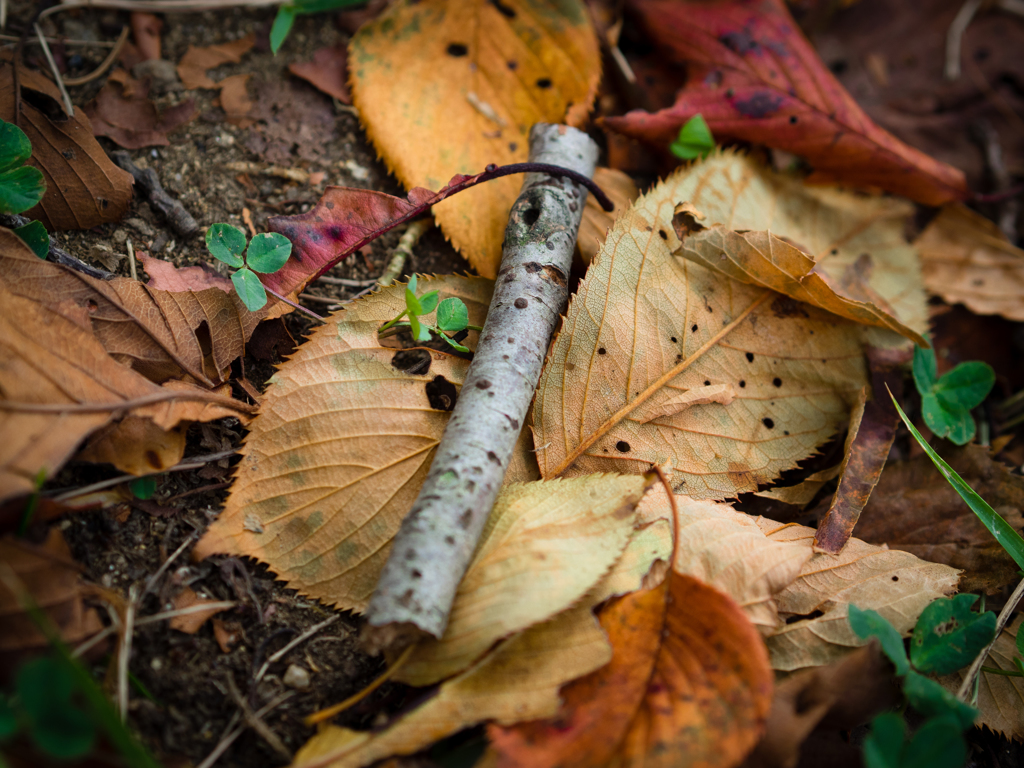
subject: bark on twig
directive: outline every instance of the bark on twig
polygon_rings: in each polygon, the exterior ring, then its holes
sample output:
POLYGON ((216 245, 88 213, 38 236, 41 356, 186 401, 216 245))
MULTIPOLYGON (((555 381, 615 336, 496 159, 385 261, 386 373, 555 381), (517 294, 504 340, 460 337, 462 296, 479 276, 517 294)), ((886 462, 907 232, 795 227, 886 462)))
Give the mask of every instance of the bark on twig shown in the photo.
MULTIPOLYGON (((403 522, 368 608, 364 642, 369 650, 398 649, 424 636, 441 637, 446 626, 451 604, 494 503, 536 387, 552 333, 567 304, 569 271, 587 191, 569 179, 534 172, 526 176, 519 197, 511 210, 503 248, 503 256, 487 318, 472 363, 420 494, 403 522)), ((592 177, 598 148, 586 134, 565 126, 536 124, 531 132, 529 160, 563 166, 592 177)))
POLYGON ((172 198, 163 188, 154 169, 140 169, 133 162, 128 152, 120 150, 109 153, 111 158, 115 164, 132 175, 135 182, 145 194, 151 204, 167 221, 172 230, 179 236, 187 239, 192 237, 200 231, 200 226, 179 200, 172 198))

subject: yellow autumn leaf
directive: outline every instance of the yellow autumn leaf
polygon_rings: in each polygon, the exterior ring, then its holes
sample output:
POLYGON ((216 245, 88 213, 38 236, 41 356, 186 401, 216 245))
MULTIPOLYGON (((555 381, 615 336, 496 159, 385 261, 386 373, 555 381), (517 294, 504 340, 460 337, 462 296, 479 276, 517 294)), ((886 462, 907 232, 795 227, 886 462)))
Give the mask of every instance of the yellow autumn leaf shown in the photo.
MULTIPOLYGON (((674 487, 691 498, 721 499, 758 488, 808 456, 846 424, 850 407, 867 380, 861 347, 863 327, 783 295, 734 281, 673 254, 681 245, 671 225, 676 206, 692 193, 692 172, 683 171, 657 186, 618 219, 573 300, 542 376, 533 407, 538 461, 544 477, 614 471, 634 473, 671 460, 674 487)), ((713 177, 723 162, 746 163, 734 154, 717 158, 708 170, 713 177)))
POLYGON ((604 475, 503 486, 471 564, 460 584, 445 633, 440 639, 421 642, 394 678, 418 686, 427 686, 465 669, 497 641, 551 617, 579 601, 619 560, 634 530, 635 508, 645 490, 644 477, 604 475))
MULTIPOLYGON (((441 188, 455 173, 480 173, 487 165, 525 162, 528 156, 528 132, 535 122, 582 124, 590 110, 600 75, 600 51, 585 5, 579 0, 503 0, 499 3, 485 0, 401 0, 359 30, 349 45, 349 67, 353 99, 368 135, 381 156, 406 187, 441 188)), ((434 207, 435 220, 455 246, 484 277, 496 277, 508 214, 522 183, 514 175, 478 186, 434 207)))
POLYGON ((451 734, 478 723, 491 720, 506 724, 555 716, 560 705, 559 689, 564 684, 606 665, 611 660, 611 647, 588 605, 580 605, 507 640, 467 671, 441 685, 438 691, 419 707, 400 716, 383 731, 358 732, 330 725, 304 745, 294 757, 293 768, 359 768, 389 756, 412 754, 451 734))
MULTIPOLYGON (((774 596, 795 580, 812 553, 804 547, 790 543, 770 541, 757 525, 754 518, 736 511, 727 503, 700 501, 677 495, 676 500, 679 516, 679 538, 674 565, 676 572, 694 577, 730 596, 744 611, 751 622, 765 635, 781 624, 774 596)), ((672 518, 672 513, 665 489, 655 486, 644 498, 638 510, 641 522, 672 518)), ((671 536, 664 545, 662 556, 667 560, 671 557, 671 536)))
MULTIPOLYGON (((825 282, 838 296, 829 301, 854 309, 849 302, 879 302, 905 329, 922 334, 927 328, 926 299, 917 251, 904 238, 905 223, 915 210, 909 202, 887 197, 859 195, 833 187, 805 185, 799 178, 769 170, 744 154, 729 151, 717 153, 677 176, 678 200, 705 216, 696 223, 709 228, 719 225, 735 232, 768 231, 777 239, 783 239, 814 261, 811 282, 825 282)), ((741 271, 747 271, 752 282, 768 285, 785 277, 767 264, 744 263, 741 271)), ((892 340, 891 334, 876 334, 869 337, 875 345, 892 340)), ((787 276, 807 288, 808 279, 795 272, 787 276)))
MULTIPOLYGON (((1024 740, 1024 678, 981 671, 979 680, 977 706, 980 713, 975 723, 979 726, 984 725, 1008 738, 1024 740)), ((1013 622, 1007 625, 996 639, 984 666, 993 669, 1009 672, 1018 671, 1012 660, 1016 655, 1016 638, 1024 622, 1024 617, 1018 616, 1013 622)), ((961 685, 966 669, 938 679, 954 696, 961 685)))
POLYGON ((605 240, 606 235, 616 219, 626 211, 639 195, 639 190, 631 177, 619 170, 599 166, 595 171, 593 179, 615 206, 613 211, 605 211, 593 195, 588 195, 577 237, 577 250, 584 263, 589 265, 605 240))
MULTIPOLYGON (((865 644, 851 629, 847 617, 849 604, 877 611, 903 635, 908 636, 924 607, 934 600, 956 591, 959 571, 948 566, 924 561, 909 553, 869 544, 853 537, 840 554, 815 553, 805 563, 798 577, 775 596, 780 616, 787 621, 766 639, 774 669, 787 671, 831 663, 854 648, 865 644)), ((793 524, 784 524, 758 517, 757 524, 771 541, 795 544, 812 553, 815 529, 793 524)))
POLYGON ((1000 229, 988 219, 962 205, 946 206, 914 242, 920 252, 925 285, 928 290, 951 304, 962 303, 977 314, 998 314, 1011 320, 1024 321, 1024 251, 1010 243, 1000 229))
MULTIPOLYGON (((223 512, 196 547, 201 556, 219 553, 247 555, 267 563, 290 587, 344 609, 364 610, 390 548, 390 543, 419 491, 469 365, 465 359, 433 350, 422 351, 411 368, 406 369, 408 352, 380 346, 376 330, 405 309, 404 284, 382 289, 332 316, 276 373, 244 445, 235 481, 223 512)), ((490 300, 491 281, 451 276, 419 281, 423 291, 439 290, 442 298, 459 297, 468 305, 470 323, 481 326, 490 300)), ((529 467, 526 436, 519 443, 513 466, 529 467)), ((471 333, 467 344, 475 346, 476 332, 471 333)), ((510 470, 507 480, 523 479, 510 470)))

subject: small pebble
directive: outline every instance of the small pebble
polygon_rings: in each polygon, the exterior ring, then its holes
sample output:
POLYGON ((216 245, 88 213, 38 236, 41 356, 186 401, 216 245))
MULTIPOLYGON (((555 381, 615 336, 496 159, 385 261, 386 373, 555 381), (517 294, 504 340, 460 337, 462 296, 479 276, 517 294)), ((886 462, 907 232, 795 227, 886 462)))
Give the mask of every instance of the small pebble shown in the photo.
POLYGON ((292 664, 287 669, 283 677, 283 683, 287 686, 299 690, 305 690, 309 688, 310 684, 310 676, 308 671, 304 668, 298 665, 292 664))
POLYGON ((150 664, 151 668, 155 671, 160 671, 163 666, 163 662, 161 658, 156 657, 151 660, 150 664))
POLYGON ((235 138, 230 134, 222 131, 215 139, 216 144, 221 147, 229 147, 235 144, 235 138))

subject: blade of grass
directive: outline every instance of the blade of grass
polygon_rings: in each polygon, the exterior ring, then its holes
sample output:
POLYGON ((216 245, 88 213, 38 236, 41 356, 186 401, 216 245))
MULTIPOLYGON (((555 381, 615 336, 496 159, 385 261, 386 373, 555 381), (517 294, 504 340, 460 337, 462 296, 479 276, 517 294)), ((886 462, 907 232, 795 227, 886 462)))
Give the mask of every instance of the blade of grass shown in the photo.
POLYGON ((940 472, 958 493, 1004 549, 1020 567, 1024 568, 1024 538, 1011 526, 986 502, 935 452, 909 420, 890 392, 892 398, 899 415, 910 431, 940 472))

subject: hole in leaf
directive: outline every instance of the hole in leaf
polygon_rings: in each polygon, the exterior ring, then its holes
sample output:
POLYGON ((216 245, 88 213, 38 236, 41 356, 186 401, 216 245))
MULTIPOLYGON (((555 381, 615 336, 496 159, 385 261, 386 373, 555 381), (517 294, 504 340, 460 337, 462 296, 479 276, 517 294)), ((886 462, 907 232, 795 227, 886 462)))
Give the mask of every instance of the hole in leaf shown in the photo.
POLYGON ((458 57, 466 56, 468 53, 468 48, 465 44, 459 43, 451 43, 446 50, 449 56, 458 57))

